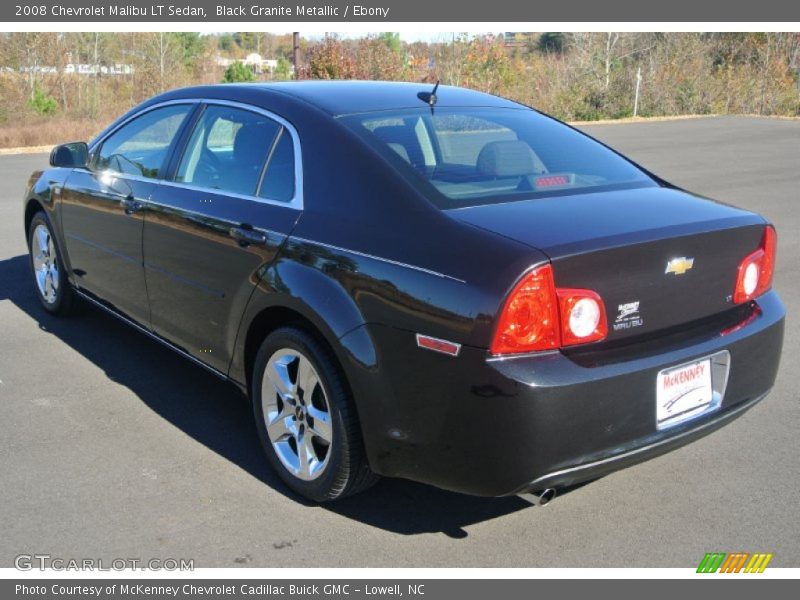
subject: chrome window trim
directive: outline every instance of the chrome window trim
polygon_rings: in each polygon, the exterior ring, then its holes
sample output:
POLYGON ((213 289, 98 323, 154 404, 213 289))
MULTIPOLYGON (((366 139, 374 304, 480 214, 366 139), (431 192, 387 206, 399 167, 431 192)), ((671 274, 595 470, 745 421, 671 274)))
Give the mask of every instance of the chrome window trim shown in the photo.
POLYGON ((172 187, 182 187, 192 190, 228 196, 296 210, 304 210, 302 150, 299 135, 293 124, 284 118, 266 109, 250 104, 220 99, 206 98, 185 98, 166 101, 151 105, 131 115, 119 123, 113 128, 103 133, 102 137, 95 140, 90 147, 90 153, 94 152, 97 147, 102 145, 109 137, 130 122, 152 110, 167 106, 179 104, 199 105, 199 104, 227 106, 256 113, 271 119, 283 127, 292 137, 294 152, 294 194, 291 200, 283 201, 260 197, 256 195, 242 194, 160 178, 150 178, 111 171, 115 175, 128 179, 155 183, 172 187))
MULTIPOLYGON (((184 118, 190 116, 195 104, 199 103, 195 100, 185 100, 183 101, 169 101, 149 106, 123 120, 111 129, 102 133, 102 137, 96 138, 89 147, 89 165, 93 164, 95 160, 95 151, 100 147, 112 136, 129 123, 153 110, 168 106, 185 104, 191 108, 184 118)), ((83 170, 92 173, 103 173, 105 172, 131 180, 156 183, 163 181, 160 177, 152 178, 141 175, 128 174, 108 169, 100 171, 92 169, 88 164, 83 170)))

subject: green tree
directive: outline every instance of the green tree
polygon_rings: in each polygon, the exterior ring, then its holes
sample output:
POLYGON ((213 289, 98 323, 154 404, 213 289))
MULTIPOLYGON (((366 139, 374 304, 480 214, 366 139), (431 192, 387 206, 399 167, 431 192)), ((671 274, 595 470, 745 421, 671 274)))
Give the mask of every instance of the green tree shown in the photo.
POLYGON ((218 38, 218 48, 224 52, 228 52, 232 50, 236 43, 233 35, 229 33, 222 33, 218 38))
POLYGON ((223 83, 250 82, 256 80, 253 71, 241 62, 237 61, 228 66, 224 72, 223 83))
POLYGON ((44 92, 38 84, 35 84, 32 96, 29 102, 30 107, 38 114, 44 116, 49 116, 55 113, 58 107, 57 101, 51 96, 44 92))
POLYGON ((548 53, 563 54, 566 48, 566 39, 563 33, 557 32, 544 32, 539 38, 537 45, 537 49, 541 52, 546 54, 548 53))
POLYGON ((291 63, 287 58, 283 56, 279 56, 277 60, 277 64, 274 70, 273 75, 274 79, 281 80, 286 80, 291 79, 291 63))
POLYGON ((235 32, 234 38, 239 47, 248 52, 259 51, 260 47, 261 33, 251 32, 235 32))
POLYGON ((189 67, 194 67, 201 56, 202 56, 205 49, 204 42, 199 33, 195 32, 178 32, 173 34, 180 49, 184 66, 189 67))
POLYGON ((400 38, 400 34, 396 32, 381 32, 376 38, 380 40, 393 52, 399 55, 402 51, 402 46, 400 38))

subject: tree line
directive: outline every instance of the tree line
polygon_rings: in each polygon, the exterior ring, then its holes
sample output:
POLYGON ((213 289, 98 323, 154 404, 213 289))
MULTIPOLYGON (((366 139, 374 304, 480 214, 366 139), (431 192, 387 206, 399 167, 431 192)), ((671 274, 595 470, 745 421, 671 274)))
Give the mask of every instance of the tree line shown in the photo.
POLYGON ((184 85, 230 81, 301 78, 402 80, 459 85, 505 96, 567 120, 615 119, 632 116, 638 71, 641 75, 638 106, 639 116, 690 114, 748 114, 800 116, 800 33, 535 33, 507 32, 489 35, 444 34, 429 42, 406 43, 395 33, 379 33, 359 39, 345 39, 332 35, 310 40, 301 36, 297 53, 291 35, 239 32, 204 35, 190 32, 104 33, 31 33, 0 33, 0 146, 30 145, 71 138, 88 138, 110 119, 157 92, 184 85), (277 61, 277 67, 266 71, 244 64, 245 57, 253 53, 277 61))

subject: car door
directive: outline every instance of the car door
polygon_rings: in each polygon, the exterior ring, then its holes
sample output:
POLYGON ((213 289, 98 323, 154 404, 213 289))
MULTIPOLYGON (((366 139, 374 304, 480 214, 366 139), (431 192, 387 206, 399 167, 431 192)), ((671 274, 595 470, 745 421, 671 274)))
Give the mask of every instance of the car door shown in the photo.
POLYGON ((143 209, 156 187, 170 156, 171 147, 188 115, 196 105, 176 104, 148 110, 125 122, 94 147, 88 167, 75 169, 67 180, 61 194, 61 215, 72 278, 78 287, 93 294, 141 323, 149 325, 149 309, 143 269, 142 240, 144 214, 143 209))
POLYGON ((180 156, 175 161, 170 178, 155 190, 148 207, 143 237, 145 274, 154 331, 214 368, 227 372, 241 316, 264 267, 272 261, 299 217, 302 206, 302 189, 299 140, 292 126, 279 117, 252 107, 209 101, 196 119, 191 132, 187 132, 180 156))

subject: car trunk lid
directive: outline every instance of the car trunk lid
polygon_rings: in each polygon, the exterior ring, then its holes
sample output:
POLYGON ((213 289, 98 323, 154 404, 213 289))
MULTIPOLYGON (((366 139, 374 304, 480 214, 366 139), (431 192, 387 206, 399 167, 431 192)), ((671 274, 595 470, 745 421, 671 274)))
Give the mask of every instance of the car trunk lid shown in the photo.
POLYGON ((765 222, 755 214, 670 188, 647 187, 634 189, 571 195, 458 209, 448 212, 455 218, 537 248, 552 260, 556 285, 561 288, 584 288, 594 290, 604 299, 608 318, 608 341, 666 329, 730 310, 738 265, 743 258, 759 246, 765 222))

